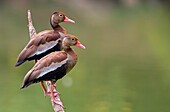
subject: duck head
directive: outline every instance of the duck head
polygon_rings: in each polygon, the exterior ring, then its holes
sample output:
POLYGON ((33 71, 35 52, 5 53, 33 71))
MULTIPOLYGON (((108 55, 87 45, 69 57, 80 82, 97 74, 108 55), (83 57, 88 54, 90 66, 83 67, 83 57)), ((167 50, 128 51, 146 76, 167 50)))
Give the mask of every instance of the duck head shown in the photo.
POLYGON ((70 46, 76 46, 80 48, 85 49, 85 46, 81 44, 76 36, 70 34, 66 34, 68 35, 65 35, 65 37, 62 42, 62 45, 64 49, 70 48, 70 46))
POLYGON ((66 16, 65 15, 63 12, 54 12, 51 17, 50 19, 50 23, 53 28, 55 28, 58 24, 62 22, 74 23, 76 22, 70 19, 66 16))

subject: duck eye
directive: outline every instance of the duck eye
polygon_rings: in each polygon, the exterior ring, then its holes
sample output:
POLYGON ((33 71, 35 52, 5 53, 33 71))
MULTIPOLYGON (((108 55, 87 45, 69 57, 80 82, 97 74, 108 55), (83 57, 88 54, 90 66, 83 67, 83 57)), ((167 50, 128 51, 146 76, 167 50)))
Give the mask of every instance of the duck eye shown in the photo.
POLYGON ((63 17, 63 15, 61 14, 59 14, 59 17, 63 17))
POLYGON ((76 39, 72 38, 72 42, 73 41, 76 39))

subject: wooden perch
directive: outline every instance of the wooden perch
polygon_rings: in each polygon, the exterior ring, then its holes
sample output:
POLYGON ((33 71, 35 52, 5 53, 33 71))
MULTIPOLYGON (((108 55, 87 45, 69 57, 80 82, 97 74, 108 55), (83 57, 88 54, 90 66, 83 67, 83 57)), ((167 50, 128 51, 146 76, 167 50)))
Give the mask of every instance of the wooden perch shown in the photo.
POLYGON ((33 38, 34 35, 36 35, 36 31, 32 23, 32 18, 30 10, 28 10, 28 25, 30 38, 33 38))
MULTIPOLYGON (((55 86, 54 90, 53 90, 56 101, 58 101, 58 103, 55 103, 55 102, 51 100, 51 102, 54 110, 54 112, 64 112, 64 107, 61 101, 58 93, 56 89, 56 85, 53 86, 55 86)), ((32 23, 32 18, 30 10, 28 10, 28 25, 30 38, 31 38, 35 37, 33 36, 36 35, 36 31, 32 23)), ((47 95, 50 96, 50 97, 52 100, 52 97, 50 91, 51 82, 49 81, 46 82, 47 91, 47 95)))

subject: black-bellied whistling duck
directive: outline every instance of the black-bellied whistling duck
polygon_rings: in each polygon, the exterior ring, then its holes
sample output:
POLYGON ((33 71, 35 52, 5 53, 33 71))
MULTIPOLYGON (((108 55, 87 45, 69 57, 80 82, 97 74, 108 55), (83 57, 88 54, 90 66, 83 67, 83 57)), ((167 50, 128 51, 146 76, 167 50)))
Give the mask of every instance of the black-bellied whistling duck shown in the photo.
POLYGON ((26 75, 24 78, 23 83, 21 89, 27 87, 31 84, 33 83, 37 83, 43 81, 50 81, 52 82, 51 87, 51 94, 53 101, 55 101, 53 91, 54 88, 53 85, 58 79, 60 79, 68 73, 76 64, 78 57, 74 51, 70 46, 77 46, 81 48, 85 49, 85 48, 78 40, 75 36, 71 35, 64 35, 67 36, 63 39, 62 44, 64 51, 56 51, 49 54, 39 60, 34 66, 26 75))
POLYGON ((53 29, 54 30, 46 30, 41 32, 36 35, 31 39, 30 40, 27 45, 22 51, 19 55, 17 61, 16 65, 14 66, 18 66, 20 65, 26 61, 34 60, 38 60, 45 56, 46 55, 50 53, 55 51, 59 51, 63 49, 62 48, 61 42, 63 38, 63 35, 61 34, 66 34, 67 32, 64 28, 59 25, 60 22, 66 22, 75 23, 74 21, 65 16, 63 12, 54 12, 51 17, 50 19, 50 23, 53 29))
POLYGON ((59 23, 63 22, 74 23, 76 22, 70 19, 66 16, 65 15, 63 12, 54 12, 51 17, 50 20, 51 27, 56 31, 63 32, 61 33, 67 34, 67 32, 64 28, 59 25, 59 23))

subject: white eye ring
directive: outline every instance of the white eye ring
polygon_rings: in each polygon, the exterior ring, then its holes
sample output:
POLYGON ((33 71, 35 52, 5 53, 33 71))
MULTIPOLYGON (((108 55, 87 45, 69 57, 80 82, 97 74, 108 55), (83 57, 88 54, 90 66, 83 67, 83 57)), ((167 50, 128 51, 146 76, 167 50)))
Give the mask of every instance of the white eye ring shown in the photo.
POLYGON ((63 15, 61 14, 58 15, 61 17, 63 17, 63 15))

